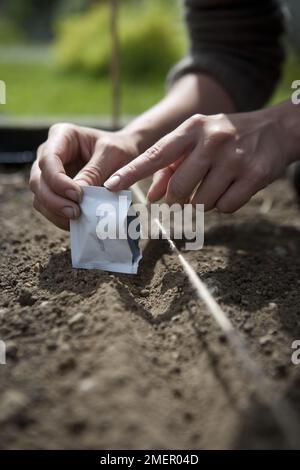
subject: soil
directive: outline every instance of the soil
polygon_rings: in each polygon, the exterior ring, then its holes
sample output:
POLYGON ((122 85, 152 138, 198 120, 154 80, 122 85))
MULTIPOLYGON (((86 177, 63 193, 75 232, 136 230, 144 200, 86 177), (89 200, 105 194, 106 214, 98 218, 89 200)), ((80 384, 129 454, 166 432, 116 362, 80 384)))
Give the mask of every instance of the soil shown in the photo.
MULTIPOLYGON (((285 448, 287 444, 271 413, 259 403, 231 347, 203 304, 198 301, 175 255, 164 240, 151 241, 145 247, 138 276, 121 275, 92 270, 76 270, 71 268, 69 235, 51 225, 32 209, 30 192, 27 187, 28 174, 28 169, 0 175, 0 209, 1 219, 0 242, 1 263, 0 272, 0 338, 7 344, 7 365, 0 365, 0 448, 5 449, 144 449, 285 448)), ((206 214, 205 246, 202 251, 184 253, 243 337, 252 356, 262 368, 274 391, 281 391, 289 402, 296 418, 300 416, 300 367, 291 363, 292 342, 300 338, 300 216, 288 181, 280 180, 254 197, 250 203, 234 215, 206 214)))

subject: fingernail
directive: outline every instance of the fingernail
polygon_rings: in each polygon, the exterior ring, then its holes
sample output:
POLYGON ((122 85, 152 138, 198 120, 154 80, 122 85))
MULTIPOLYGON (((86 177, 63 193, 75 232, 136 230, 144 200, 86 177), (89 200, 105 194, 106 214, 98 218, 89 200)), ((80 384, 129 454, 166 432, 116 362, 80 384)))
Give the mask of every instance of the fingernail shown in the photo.
POLYGON ((111 177, 104 183, 104 185, 107 189, 112 190, 117 189, 118 185, 119 187, 120 181, 121 179, 119 175, 115 175, 111 177))
POLYGON ((71 219, 75 218, 76 215, 75 212, 74 208, 69 206, 67 206, 62 209, 63 214, 69 219, 71 219))
POLYGON ((67 198, 70 199, 75 202, 80 202, 81 198, 81 196, 79 192, 73 189, 69 189, 65 191, 65 193, 67 198))

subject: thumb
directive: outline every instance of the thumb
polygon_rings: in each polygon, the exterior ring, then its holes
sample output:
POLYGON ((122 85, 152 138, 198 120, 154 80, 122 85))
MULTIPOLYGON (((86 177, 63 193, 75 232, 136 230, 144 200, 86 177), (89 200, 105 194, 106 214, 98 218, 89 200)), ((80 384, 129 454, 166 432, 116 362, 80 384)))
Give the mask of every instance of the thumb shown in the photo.
POLYGON ((120 146, 109 141, 102 141, 95 149, 90 159, 74 178, 74 181, 81 186, 102 186, 107 179, 117 170, 130 160, 128 153, 123 150, 120 146))
POLYGON ((95 152, 91 158, 88 162, 77 174, 74 178, 74 180, 78 185, 83 186, 101 186, 106 178, 107 171, 104 171, 103 161, 99 152, 95 152))

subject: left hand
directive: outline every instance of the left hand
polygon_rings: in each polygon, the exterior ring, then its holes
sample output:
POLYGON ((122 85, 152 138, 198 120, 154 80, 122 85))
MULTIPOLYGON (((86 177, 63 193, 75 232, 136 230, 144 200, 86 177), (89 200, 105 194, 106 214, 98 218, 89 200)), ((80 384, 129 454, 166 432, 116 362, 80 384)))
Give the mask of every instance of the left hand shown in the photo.
POLYGON ((248 202, 253 195, 281 175, 290 162, 286 149, 283 145, 285 135, 277 117, 270 109, 249 113, 226 115, 222 114, 211 116, 195 115, 187 120, 175 130, 164 137, 142 154, 114 173, 104 184, 110 190, 117 191, 128 187, 137 181, 154 173, 153 183, 148 193, 148 198, 152 203, 164 196, 169 204, 177 202, 181 203, 204 204, 207 211, 217 207, 221 212, 232 213, 248 202))
POLYGON ((100 186, 112 173, 138 155, 138 146, 133 134, 125 131, 109 132, 75 125, 68 123, 58 123, 50 128, 47 141, 40 146, 38 150, 37 159, 32 167, 29 185, 34 194, 33 205, 42 215, 60 228, 68 230, 70 219, 77 219, 80 215, 80 208, 79 204, 82 196, 81 186, 95 185, 100 186))

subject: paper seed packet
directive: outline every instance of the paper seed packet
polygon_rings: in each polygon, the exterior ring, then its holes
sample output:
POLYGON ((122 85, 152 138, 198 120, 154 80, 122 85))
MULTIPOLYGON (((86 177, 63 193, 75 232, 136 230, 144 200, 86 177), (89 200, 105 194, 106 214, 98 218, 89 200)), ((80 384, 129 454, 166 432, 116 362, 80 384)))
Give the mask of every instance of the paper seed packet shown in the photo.
POLYGON ((98 269, 113 272, 132 274, 137 274, 139 262, 142 257, 139 247, 138 240, 130 237, 128 228, 131 221, 137 217, 127 214, 132 203, 132 193, 128 190, 121 191, 117 193, 113 193, 103 187, 88 186, 83 188, 83 197, 80 205, 81 209, 81 215, 79 219, 71 220, 70 225, 71 247, 72 266, 75 268, 92 269, 98 269))

